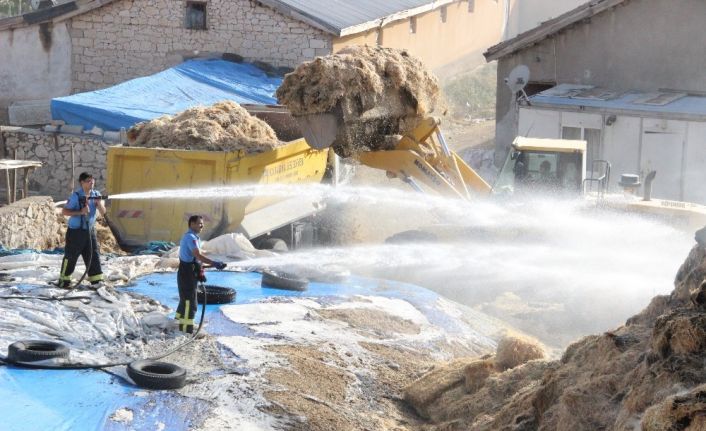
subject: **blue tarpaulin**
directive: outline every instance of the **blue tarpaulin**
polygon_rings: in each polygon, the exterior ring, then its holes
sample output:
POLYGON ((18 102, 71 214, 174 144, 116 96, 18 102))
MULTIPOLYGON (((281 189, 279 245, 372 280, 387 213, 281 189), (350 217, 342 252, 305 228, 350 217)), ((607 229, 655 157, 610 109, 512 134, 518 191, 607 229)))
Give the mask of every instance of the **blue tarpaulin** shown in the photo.
MULTIPOLYGON (((3 419, 0 429, 9 431, 32 430, 147 430, 161 429, 184 431, 200 426, 211 407, 208 401, 187 397, 171 391, 147 391, 132 385, 122 379, 94 370, 32 370, 9 366, 0 366, 0 415, 3 419), (136 416, 129 422, 110 420, 117 409, 129 409, 136 416)), ((438 294, 420 287, 403 283, 356 277, 335 284, 311 282, 307 292, 298 292, 262 287, 260 273, 215 272, 208 271, 209 283, 236 288, 236 303, 243 304, 256 302, 277 296, 326 298, 331 304, 358 295, 369 295, 403 299, 414 305, 433 324, 438 325, 450 334, 468 334, 468 328, 436 305, 438 294)), ((174 309, 179 301, 175 273, 156 273, 141 278, 127 290, 154 298, 174 309)), ((207 310, 208 332, 214 335, 258 336, 245 327, 228 320, 220 311, 220 305, 208 305, 207 310)))
POLYGON ((231 100, 241 104, 276 104, 275 92, 282 81, 282 77, 272 77, 252 64, 231 62, 222 60, 190 60, 179 65, 150 76, 134 79, 109 88, 51 99, 51 111, 53 120, 63 120, 66 124, 81 125, 86 129, 91 129, 96 126, 104 130, 117 130, 130 127, 139 122, 153 119, 166 114, 173 115, 194 106, 201 105, 207 106, 223 100, 231 100))

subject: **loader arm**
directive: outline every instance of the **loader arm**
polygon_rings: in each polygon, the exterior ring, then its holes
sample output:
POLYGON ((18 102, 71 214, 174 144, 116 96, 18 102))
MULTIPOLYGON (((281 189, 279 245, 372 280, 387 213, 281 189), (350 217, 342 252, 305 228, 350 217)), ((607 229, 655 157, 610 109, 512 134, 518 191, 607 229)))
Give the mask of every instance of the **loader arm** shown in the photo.
POLYGON ((392 150, 372 151, 362 152, 357 155, 357 159, 363 164, 370 167, 387 171, 390 176, 397 177, 413 185, 418 181, 440 194, 444 196, 458 197, 468 199, 472 198, 472 192, 478 195, 489 195, 492 187, 486 182, 455 153, 449 150, 439 128, 439 119, 429 117, 422 120, 418 126, 403 136, 392 150))

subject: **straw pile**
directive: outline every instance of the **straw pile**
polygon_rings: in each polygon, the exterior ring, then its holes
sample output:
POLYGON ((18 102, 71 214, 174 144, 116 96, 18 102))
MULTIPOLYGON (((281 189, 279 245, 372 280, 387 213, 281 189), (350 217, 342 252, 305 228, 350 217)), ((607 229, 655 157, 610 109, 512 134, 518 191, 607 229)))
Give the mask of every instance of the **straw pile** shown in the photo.
POLYGON ((498 370, 503 371, 518 366, 531 360, 540 359, 544 358, 544 349, 538 341, 516 335, 511 336, 507 336, 500 340, 497 347, 495 361, 498 370))
POLYGON ((437 79, 415 58, 406 51, 383 47, 351 46, 336 53, 301 64, 296 70, 286 76, 277 93, 278 101, 286 106, 294 116, 303 116, 311 114, 332 113, 339 118, 339 131, 332 146, 339 155, 346 157, 360 151, 380 149, 385 145, 384 135, 402 134, 415 126, 420 118, 445 110, 440 101, 440 91, 437 79))
MULTIPOLYGON (((452 364, 443 369, 446 376, 457 376, 459 370, 465 367, 465 385, 449 384, 437 385, 435 391, 425 387, 424 396, 405 393, 405 398, 422 417, 429 419, 428 430, 466 429, 481 430, 517 429, 635 430, 706 430, 706 370, 702 364, 706 350, 706 312, 702 299, 706 292, 706 248, 696 245, 678 272, 674 291, 668 296, 656 297, 644 311, 628 320, 625 326, 603 334, 587 337, 569 346, 560 361, 534 360, 502 372, 497 371, 517 361, 519 351, 537 353, 534 349, 520 349, 513 341, 498 347, 495 372, 486 364, 478 362, 452 364), (499 365, 502 356, 506 357, 504 366, 499 365)), ((407 390, 430 383, 430 374, 413 383, 407 390)), ((437 375, 433 381, 442 381, 437 375)))
POLYGON ((244 150, 248 153, 261 153, 285 144, 278 140, 273 129, 265 122, 251 115, 238 104, 232 101, 223 101, 208 107, 196 107, 188 109, 174 116, 163 116, 148 122, 138 123, 127 132, 130 145, 141 147, 179 149, 217 151, 231 151, 244 150))

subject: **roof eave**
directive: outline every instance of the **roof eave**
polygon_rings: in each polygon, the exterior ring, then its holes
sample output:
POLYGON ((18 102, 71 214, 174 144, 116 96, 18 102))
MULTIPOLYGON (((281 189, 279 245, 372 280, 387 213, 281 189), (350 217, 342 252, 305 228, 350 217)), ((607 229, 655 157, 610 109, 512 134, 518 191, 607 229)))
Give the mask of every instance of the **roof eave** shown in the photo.
POLYGON ((451 3, 457 2, 459 0, 434 0, 422 6, 394 13, 387 16, 378 18, 374 20, 348 27, 340 30, 340 36, 347 36, 357 34, 371 29, 380 27, 395 21, 401 20, 427 12, 431 11, 451 3))
POLYGON ((39 11, 35 11, 19 16, 2 19, 0 19, 0 31, 25 27, 46 22, 61 22, 69 19, 75 16, 83 14, 118 0, 75 0, 75 1, 64 3, 45 9, 39 11))
POLYGON ((499 59, 506 56, 538 43, 554 35, 564 29, 583 20, 594 16, 619 5, 628 0, 593 0, 577 7, 557 17, 542 23, 536 27, 518 35, 513 38, 495 45, 491 47, 483 54, 488 62, 499 59))

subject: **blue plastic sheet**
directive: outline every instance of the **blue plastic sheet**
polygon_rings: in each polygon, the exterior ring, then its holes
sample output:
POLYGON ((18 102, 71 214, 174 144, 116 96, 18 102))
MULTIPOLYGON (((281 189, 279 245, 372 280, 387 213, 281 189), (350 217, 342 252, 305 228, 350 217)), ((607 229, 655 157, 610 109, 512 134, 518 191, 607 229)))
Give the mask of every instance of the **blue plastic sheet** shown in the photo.
POLYGON ((134 79, 108 88, 51 99, 51 111, 53 120, 63 120, 66 124, 81 125, 87 130, 96 126, 104 130, 116 131, 122 128, 128 128, 139 122, 153 119, 166 114, 173 115, 194 106, 203 105, 207 106, 225 100, 230 100, 243 104, 276 104, 275 92, 281 83, 283 78, 269 76, 263 71, 250 63, 237 63, 220 60, 191 60, 151 76, 134 79))
MULTIPOLYGON (((207 401, 184 397, 173 391, 149 391, 135 387, 121 379, 96 370, 75 371, 47 370, 32 370, 2 366, 0 372, 0 413, 2 430, 143 430, 164 429, 172 431, 188 430, 200 426, 209 410, 207 401), (135 415, 131 422, 125 423, 108 419, 119 408, 129 408, 135 415)), ((357 295, 371 295, 403 299, 414 305, 433 324, 438 325, 450 334, 469 330, 436 307, 437 294, 424 288, 403 283, 355 277, 336 284, 310 283, 307 291, 303 292, 274 289, 261 286, 261 274, 208 271, 208 284, 234 288, 237 292, 235 303, 250 303, 274 296, 303 297, 317 297, 321 303, 335 303, 357 295)), ((124 289, 153 298, 174 309, 179 304, 175 273, 157 273, 140 278, 135 285, 124 289)), ((207 310, 208 332, 215 335, 231 335, 254 336, 247 326, 230 321, 219 310, 221 305, 208 305, 207 310)), ((237 361, 237 358, 224 358, 224 362, 237 361)), ((196 318, 200 318, 200 306, 196 318)))

